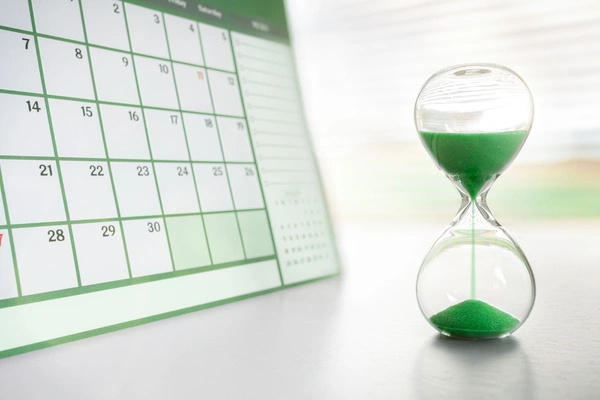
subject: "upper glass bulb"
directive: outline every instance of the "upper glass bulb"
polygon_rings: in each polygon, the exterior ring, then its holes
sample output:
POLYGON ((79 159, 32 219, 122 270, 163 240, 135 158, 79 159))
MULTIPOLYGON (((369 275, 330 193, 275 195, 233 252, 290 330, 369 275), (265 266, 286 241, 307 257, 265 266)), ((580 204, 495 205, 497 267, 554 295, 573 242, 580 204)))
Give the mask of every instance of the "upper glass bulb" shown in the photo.
POLYGON ((524 143, 532 125, 533 117, 533 100, 527 85, 516 73, 502 66, 489 64, 451 66, 435 74, 426 82, 418 96, 415 106, 415 122, 423 143, 436 163, 457 185, 458 189, 474 198, 490 186, 497 176, 512 162, 524 143), (459 152, 462 157, 455 157, 459 152))

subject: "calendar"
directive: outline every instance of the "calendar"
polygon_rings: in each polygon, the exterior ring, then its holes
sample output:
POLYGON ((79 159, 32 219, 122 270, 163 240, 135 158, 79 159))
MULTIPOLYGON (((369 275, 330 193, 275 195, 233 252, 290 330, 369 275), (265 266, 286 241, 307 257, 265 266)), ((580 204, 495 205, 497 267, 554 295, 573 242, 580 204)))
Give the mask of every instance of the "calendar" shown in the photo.
POLYGON ((282 0, 213 0, 209 5, 190 0, 118 1, 108 0, 0 0, 0 327, 0 358, 206 308, 338 274, 339 265, 321 184, 304 117, 282 0))

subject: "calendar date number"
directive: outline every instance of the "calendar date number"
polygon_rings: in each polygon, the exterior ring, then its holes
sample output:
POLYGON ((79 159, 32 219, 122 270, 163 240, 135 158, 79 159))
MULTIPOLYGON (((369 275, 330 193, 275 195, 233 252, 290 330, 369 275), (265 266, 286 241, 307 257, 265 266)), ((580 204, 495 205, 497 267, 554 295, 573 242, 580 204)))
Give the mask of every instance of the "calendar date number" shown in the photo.
POLYGON ((61 242, 65 240, 64 231, 61 229, 58 229, 54 230, 48 230, 47 234, 49 238, 48 239, 49 242, 61 242))
POLYGON ((40 176, 53 176, 53 172, 52 165, 50 164, 41 164, 37 167, 40 171, 40 176))
POLYGON ((178 176, 188 176, 189 174, 188 168, 186 167, 177 167, 177 172, 178 176))
POLYGON ((104 175, 103 166, 101 165, 91 165, 89 166, 90 172, 90 176, 106 176, 104 175))
POLYGON ((32 111, 40 112, 41 110, 40 106, 38 101, 28 101, 30 100, 26 101, 26 102, 28 109, 29 112, 34 112, 32 111))
POLYGON ((149 168, 146 166, 137 166, 137 175, 140 176, 148 176, 150 175, 149 168))
POLYGON ((103 237, 110 237, 115 235, 116 231, 114 225, 105 225, 101 227, 103 237))
POLYGON ((162 231, 161 230, 161 226, 159 222, 147 222, 148 232, 153 233, 162 231))

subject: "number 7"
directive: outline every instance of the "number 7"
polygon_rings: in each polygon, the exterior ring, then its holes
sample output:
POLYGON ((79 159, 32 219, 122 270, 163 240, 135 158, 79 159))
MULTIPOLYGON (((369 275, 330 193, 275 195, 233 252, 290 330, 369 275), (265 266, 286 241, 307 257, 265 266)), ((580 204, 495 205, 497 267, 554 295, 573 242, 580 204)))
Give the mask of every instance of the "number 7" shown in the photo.
POLYGON ((27 50, 29 46, 30 39, 26 38, 22 38, 22 41, 25 41, 25 49, 27 50))

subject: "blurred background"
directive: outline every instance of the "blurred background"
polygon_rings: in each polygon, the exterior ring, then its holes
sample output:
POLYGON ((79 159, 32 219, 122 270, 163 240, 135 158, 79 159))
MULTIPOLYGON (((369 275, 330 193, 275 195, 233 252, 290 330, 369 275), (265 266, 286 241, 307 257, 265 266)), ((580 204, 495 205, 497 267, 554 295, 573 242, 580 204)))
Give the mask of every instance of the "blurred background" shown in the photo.
POLYGON ((435 167, 420 143, 413 122, 413 105, 421 86, 436 71, 450 65, 475 62, 498 63, 513 69, 527 82, 534 96, 535 117, 532 131, 518 158, 492 188, 488 200, 493 213, 503 223, 535 219, 540 222, 563 221, 600 224, 600 2, 596 0, 472 0, 454 1, 432 0, 286 0, 308 121, 319 160, 332 215, 337 222, 358 221, 451 220, 461 200, 452 185, 435 167))

